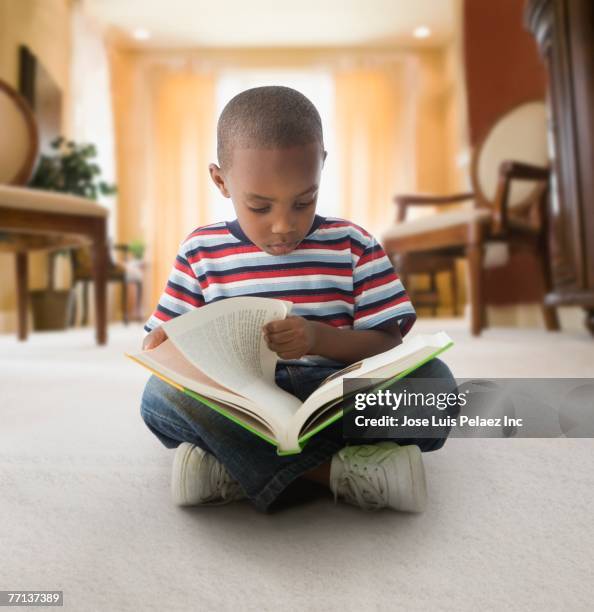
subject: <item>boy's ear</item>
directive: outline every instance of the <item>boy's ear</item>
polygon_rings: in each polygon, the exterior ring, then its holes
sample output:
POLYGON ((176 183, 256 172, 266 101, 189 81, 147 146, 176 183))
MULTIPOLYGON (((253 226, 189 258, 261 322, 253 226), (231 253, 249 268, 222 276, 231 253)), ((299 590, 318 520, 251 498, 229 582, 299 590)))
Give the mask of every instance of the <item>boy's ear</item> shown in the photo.
POLYGON ((212 163, 209 166, 209 170, 211 178, 223 196, 229 199, 231 196, 225 184, 225 179, 220 168, 216 164, 212 163))

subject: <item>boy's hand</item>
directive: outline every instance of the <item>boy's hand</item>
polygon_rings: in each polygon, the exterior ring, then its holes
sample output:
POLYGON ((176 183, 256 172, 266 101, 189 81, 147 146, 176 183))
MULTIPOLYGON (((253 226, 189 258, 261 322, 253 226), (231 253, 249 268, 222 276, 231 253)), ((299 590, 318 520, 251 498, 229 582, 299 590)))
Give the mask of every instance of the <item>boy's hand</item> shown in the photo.
POLYGON ((167 335, 166 334, 162 327, 157 327, 150 332, 144 339, 142 346, 142 350, 147 350, 155 348, 167 339, 167 335))
POLYGON ((317 324, 299 316, 290 316, 282 320, 271 321, 263 327, 264 336, 268 346, 271 350, 277 353, 280 358, 285 359, 297 359, 307 354, 311 353, 317 339, 317 324))

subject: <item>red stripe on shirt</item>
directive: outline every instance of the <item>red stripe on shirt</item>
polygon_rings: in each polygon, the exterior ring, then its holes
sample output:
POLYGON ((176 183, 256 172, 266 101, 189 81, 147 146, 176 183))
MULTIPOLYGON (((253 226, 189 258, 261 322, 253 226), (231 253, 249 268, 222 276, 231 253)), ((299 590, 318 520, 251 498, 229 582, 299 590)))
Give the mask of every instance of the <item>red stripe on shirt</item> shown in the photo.
POLYGON ((169 286, 165 287, 165 293, 190 305, 198 307, 203 305, 204 302, 185 293, 176 290, 169 286))
POLYGON ((226 284, 248 279, 261 278, 294 278, 295 276, 318 275, 323 275, 342 276, 346 277, 351 275, 351 270, 319 267, 309 267, 309 268, 277 270, 266 270, 262 271, 252 270, 240 273, 226 275, 223 277, 213 277, 212 281, 208 278, 208 285, 226 284))

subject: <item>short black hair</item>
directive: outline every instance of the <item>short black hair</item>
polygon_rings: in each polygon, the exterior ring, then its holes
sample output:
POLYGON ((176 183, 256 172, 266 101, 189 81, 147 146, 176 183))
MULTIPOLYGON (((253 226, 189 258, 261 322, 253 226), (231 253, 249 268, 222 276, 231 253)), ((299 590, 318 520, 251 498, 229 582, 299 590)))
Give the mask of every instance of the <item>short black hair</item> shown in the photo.
POLYGON ((324 148, 321 118, 313 103, 299 91, 285 86, 264 86, 246 90, 233 97, 224 108, 219 118, 217 126, 217 154, 220 167, 224 169, 231 167, 232 152, 236 148, 285 148, 318 142, 324 148))

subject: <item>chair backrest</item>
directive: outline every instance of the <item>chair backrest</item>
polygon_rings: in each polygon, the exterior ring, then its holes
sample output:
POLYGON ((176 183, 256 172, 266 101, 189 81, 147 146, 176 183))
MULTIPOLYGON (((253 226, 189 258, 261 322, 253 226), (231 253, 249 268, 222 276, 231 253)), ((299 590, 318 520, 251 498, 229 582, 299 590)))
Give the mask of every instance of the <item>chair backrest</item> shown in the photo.
MULTIPOLYGON (((472 179, 474 190, 481 204, 491 204, 495 198, 500 164, 504 161, 517 161, 539 166, 546 166, 549 160, 547 142, 547 115, 545 103, 539 99, 521 104, 502 116, 490 129, 476 147, 472 165, 472 179)), ((533 181, 512 181, 508 205, 513 207, 528 201, 542 192, 542 186, 533 181)))
POLYGON ((37 128, 33 113, 25 99, 6 83, 0 80, 0 184, 17 185, 24 185, 30 177, 37 156, 39 143, 37 128))

